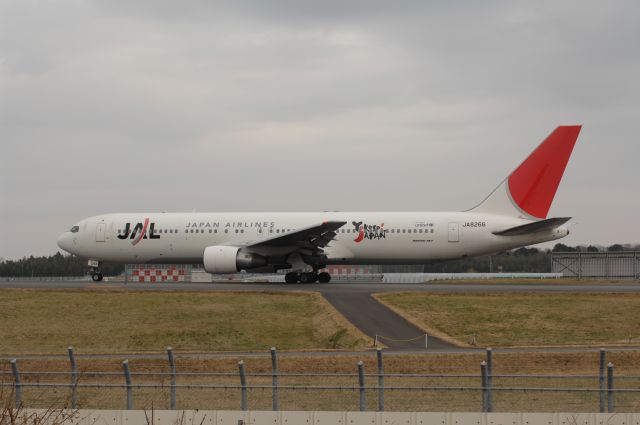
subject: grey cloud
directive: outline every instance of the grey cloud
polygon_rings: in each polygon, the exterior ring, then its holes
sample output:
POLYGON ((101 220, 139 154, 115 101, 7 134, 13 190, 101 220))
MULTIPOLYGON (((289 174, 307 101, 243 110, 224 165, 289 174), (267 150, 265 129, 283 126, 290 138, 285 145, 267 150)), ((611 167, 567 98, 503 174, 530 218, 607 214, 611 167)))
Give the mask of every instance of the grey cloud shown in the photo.
POLYGON ((556 124, 584 123, 584 129, 551 213, 577 216, 580 224, 566 243, 639 242, 640 234, 625 227, 640 206, 634 191, 640 145, 635 142, 640 111, 639 54, 635 46, 640 30, 635 22, 640 7, 634 2, 541 2, 528 4, 499 2, 149 2, 0 2, 0 145, 3 153, 0 192, 1 257, 54 253, 56 235, 83 216, 112 211, 267 210, 460 210, 476 204, 529 153, 556 124), (371 195, 354 196, 354 185, 371 195))

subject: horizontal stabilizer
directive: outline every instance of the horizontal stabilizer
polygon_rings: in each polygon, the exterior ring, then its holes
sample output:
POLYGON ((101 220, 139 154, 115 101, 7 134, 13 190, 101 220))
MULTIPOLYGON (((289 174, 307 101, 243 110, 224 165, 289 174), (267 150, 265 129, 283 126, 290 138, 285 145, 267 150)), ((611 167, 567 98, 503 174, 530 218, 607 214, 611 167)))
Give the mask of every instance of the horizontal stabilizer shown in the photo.
POLYGON ((510 228, 505 230, 493 232, 493 234, 501 236, 513 236, 529 234, 553 229, 565 223, 571 219, 571 217, 562 217, 558 218, 551 218, 522 225, 510 228))

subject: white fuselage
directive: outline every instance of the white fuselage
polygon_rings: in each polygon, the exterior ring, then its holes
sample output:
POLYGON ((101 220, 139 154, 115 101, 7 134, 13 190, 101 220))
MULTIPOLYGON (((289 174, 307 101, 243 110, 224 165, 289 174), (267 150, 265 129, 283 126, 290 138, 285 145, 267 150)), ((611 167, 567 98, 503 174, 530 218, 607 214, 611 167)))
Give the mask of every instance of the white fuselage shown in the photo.
POLYGON ((559 126, 505 179, 477 206, 465 212, 330 212, 308 213, 131 213, 99 215, 83 220, 61 235, 57 243, 62 249, 89 260, 94 281, 103 279, 98 267, 101 261, 136 263, 182 263, 203 264, 204 269, 212 273, 230 273, 242 270, 265 272, 283 269, 301 270, 310 266, 314 272, 290 272, 284 277, 287 282, 330 281, 328 272, 317 273, 319 269, 331 264, 419 264, 481 255, 562 238, 569 233, 564 225, 571 217, 547 218, 550 206, 580 130, 581 126, 559 126))
POLYGON ((532 220, 506 216, 473 212, 322 212, 318 213, 121 213, 96 216, 80 221, 75 232, 65 232, 58 241, 59 246, 69 252, 85 258, 101 261, 136 263, 202 263, 205 248, 215 245, 250 245, 260 240, 279 236, 306 227, 329 221, 343 221, 347 222, 336 233, 335 239, 325 248, 326 264, 415 264, 480 255, 561 238, 569 232, 565 227, 520 236, 497 236, 493 232, 528 223, 532 220), (145 220, 148 225, 143 239, 139 239, 145 220))

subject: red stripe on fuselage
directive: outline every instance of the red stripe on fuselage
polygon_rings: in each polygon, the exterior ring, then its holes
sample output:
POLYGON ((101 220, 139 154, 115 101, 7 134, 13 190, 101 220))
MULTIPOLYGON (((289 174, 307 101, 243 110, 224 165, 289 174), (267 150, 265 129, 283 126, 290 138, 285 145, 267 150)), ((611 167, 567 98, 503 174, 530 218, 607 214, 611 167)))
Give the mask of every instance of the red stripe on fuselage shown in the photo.
POLYGON ((145 219, 142 231, 138 238, 136 238, 133 242, 132 240, 132 245, 136 246, 135 245, 142 240, 146 233, 148 226, 149 222, 149 218, 145 218, 145 219))

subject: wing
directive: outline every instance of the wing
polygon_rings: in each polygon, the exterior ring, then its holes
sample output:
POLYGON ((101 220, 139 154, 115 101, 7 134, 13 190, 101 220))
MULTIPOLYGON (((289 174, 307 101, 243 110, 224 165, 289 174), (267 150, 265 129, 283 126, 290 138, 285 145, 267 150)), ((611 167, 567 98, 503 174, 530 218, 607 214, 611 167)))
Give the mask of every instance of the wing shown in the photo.
POLYGON ((570 217, 562 217, 560 218, 551 218, 510 228, 504 230, 493 232, 493 234, 503 236, 511 236, 529 234, 533 233, 547 230, 551 230, 565 223, 571 219, 570 217))
POLYGON ((335 238, 337 230, 348 222, 344 221, 327 221, 320 224, 307 227, 269 238, 253 241, 242 245, 242 247, 256 253, 262 253, 266 255, 275 254, 283 255, 295 252, 308 256, 323 255, 323 249, 335 238))

